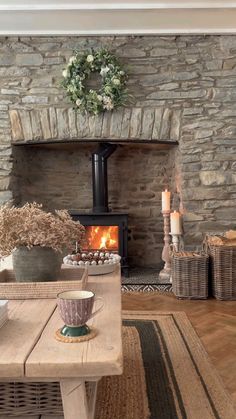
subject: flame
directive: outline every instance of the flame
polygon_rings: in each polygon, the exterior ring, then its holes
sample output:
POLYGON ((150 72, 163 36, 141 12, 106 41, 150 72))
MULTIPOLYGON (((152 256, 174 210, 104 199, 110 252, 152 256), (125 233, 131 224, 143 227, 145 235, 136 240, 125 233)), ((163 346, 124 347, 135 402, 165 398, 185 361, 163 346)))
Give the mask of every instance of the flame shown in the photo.
POLYGON ((91 249, 95 249, 114 250, 118 250, 118 226, 86 226, 86 238, 87 248, 86 246, 84 250, 91 249))

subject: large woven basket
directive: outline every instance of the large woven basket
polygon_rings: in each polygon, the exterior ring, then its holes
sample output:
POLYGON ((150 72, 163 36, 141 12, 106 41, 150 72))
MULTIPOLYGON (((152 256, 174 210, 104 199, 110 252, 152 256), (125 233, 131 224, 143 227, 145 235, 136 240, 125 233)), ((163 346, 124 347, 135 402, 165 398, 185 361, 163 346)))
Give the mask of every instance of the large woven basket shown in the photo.
POLYGON ((23 417, 41 415, 62 415, 63 413, 60 389, 59 382, 43 383, 36 383, 4 382, 0 384, 0 419, 2 415, 7 416, 19 416, 23 417))
POLYGON ((225 245, 218 246, 212 245, 208 245, 208 252, 210 256, 211 288, 212 295, 217 299, 222 300, 236 300, 236 246, 223 246, 225 245))
MULTIPOLYGON (((29 416, 43 415, 47 416, 63 416, 63 411, 60 388, 59 382, 30 382, 26 383, 20 382, 0 382, 0 417, 12 416, 25 418, 29 416)), ((91 390, 91 383, 86 383, 86 388, 88 400, 92 395, 91 390)))
POLYGON ((173 292, 175 296, 181 299, 207 299, 208 295, 208 276, 209 256, 205 253, 194 253, 196 254, 185 252, 173 252, 171 259, 171 266, 172 284, 173 292))

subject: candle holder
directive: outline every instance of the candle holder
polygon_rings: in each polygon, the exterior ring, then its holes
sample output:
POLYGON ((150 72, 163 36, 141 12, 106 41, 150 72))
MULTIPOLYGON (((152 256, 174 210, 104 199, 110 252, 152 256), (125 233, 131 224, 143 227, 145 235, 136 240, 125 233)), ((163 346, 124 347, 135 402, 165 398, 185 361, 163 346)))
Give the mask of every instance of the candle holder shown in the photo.
POLYGON ((172 237, 172 243, 175 251, 178 252, 180 251, 180 242, 181 234, 179 234, 181 233, 177 234, 170 232, 170 234, 172 237))
POLYGON ((162 259, 165 263, 164 268, 160 271, 159 276, 159 281, 163 283, 163 282, 167 282, 170 283, 171 269, 170 247, 170 240, 171 242, 170 235, 170 211, 166 210, 168 211, 162 211, 163 216, 164 220, 164 245, 162 253, 162 259))

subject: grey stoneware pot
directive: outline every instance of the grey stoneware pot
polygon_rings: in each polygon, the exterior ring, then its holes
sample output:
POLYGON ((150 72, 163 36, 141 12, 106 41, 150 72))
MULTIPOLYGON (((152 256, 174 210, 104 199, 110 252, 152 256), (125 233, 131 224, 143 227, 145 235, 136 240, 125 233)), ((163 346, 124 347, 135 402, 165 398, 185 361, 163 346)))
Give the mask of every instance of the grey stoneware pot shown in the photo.
POLYGON ((51 248, 38 246, 35 246, 30 249, 22 245, 13 252, 13 267, 16 279, 16 281, 21 282, 43 282, 54 281, 58 280, 60 273, 62 262, 62 255, 51 248))

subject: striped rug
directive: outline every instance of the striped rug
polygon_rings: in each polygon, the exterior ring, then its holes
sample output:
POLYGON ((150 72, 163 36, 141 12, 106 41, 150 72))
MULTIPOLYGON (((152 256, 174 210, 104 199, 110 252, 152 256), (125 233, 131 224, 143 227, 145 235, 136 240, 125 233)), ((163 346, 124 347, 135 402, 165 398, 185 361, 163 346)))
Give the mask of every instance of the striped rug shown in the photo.
POLYGON ((99 384, 96 414, 96 419, 213 419, 236 419, 236 414, 232 402, 199 339, 189 321, 184 313, 169 313, 125 312, 123 325, 124 375, 117 377, 104 377, 99 384))

